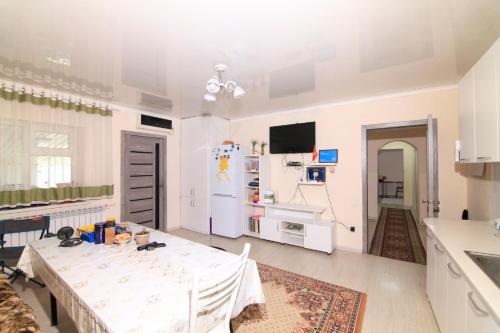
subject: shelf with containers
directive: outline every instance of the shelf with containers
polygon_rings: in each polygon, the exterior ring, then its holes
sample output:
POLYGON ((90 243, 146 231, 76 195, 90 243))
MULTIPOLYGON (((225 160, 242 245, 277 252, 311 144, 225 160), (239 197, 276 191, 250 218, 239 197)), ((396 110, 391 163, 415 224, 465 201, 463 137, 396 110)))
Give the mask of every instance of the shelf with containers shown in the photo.
POLYGON ((269 156, 265 155, 244 155, 244 180, 243 184, 244 190, 243 200, 244 206, 244 216, 243 227, 245 235, 260 238, 261 224, 265 214, 265 206, 263 202, 263 195, 264 191, 269 190, 270 171, 269 164, 269 156))

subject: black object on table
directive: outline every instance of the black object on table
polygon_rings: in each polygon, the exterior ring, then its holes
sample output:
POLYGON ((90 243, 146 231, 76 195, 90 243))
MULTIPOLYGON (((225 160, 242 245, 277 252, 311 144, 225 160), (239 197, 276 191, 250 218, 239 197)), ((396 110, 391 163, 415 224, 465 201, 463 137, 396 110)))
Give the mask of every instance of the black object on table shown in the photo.
POLYGON ((161 247, 165 247, 167 245, 164 243, 159 243, 155 241, 148 243, 137 247, 137 250, 140 251, 147 249, 145 250, 151 251, 157 248, 161 247))

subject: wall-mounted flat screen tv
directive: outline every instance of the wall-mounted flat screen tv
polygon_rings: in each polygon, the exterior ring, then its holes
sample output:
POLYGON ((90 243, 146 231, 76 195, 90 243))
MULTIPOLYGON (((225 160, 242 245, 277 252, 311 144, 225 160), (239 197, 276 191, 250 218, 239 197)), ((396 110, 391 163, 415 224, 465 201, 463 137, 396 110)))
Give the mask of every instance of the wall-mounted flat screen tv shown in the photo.
POLYGON ((315 122, 308 122, 306 123, 301 123, 270 127, 270 153, 273 154, 308 153, 312 153, 315 143, 315 122))

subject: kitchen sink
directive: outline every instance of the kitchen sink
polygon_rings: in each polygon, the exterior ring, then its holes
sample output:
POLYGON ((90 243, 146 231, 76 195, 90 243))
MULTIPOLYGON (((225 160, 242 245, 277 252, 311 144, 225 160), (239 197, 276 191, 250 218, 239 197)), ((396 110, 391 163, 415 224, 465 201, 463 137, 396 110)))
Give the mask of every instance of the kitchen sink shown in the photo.
POLYGON ((496 285, 500 289, 500 255, 489 254, 485 253, 481 253, 469 251, 464 251, 485 273, 496 285))

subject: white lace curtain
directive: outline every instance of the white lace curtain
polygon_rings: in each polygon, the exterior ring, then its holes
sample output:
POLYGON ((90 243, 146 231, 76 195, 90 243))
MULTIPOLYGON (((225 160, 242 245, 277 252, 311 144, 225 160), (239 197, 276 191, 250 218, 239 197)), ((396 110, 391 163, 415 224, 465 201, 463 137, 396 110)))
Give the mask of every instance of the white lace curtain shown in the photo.
POLYGON ((111 196, 113 192, 111 150, 111 125, 112 113, 109 108, 96 102, 58 93, 6 82, 0 82, 0 208, 24 206, 46 203, 111 196))

